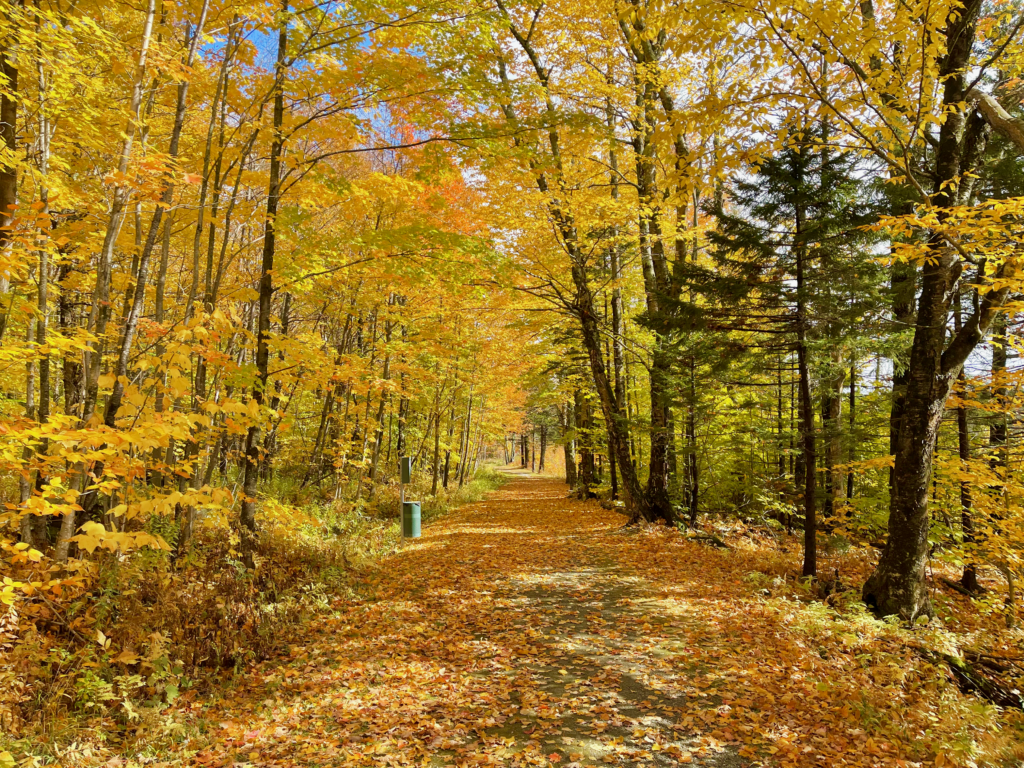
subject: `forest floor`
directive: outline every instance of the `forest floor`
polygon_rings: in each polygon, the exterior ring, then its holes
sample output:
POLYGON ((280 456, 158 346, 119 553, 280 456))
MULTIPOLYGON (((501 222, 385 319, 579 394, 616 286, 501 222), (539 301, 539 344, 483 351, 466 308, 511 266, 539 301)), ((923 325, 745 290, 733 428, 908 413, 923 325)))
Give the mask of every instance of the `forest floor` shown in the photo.
POLYGON ((820 601, 784 595, 785 589, 749 575, 755 562, 749 553, 715 550, 663 527, 625 527, 622 514, 566 498, 566 486, 557 480, 516 473, 502 489, 423 528, 423 535, 380 563, 361 583, 359 598, 338 600, 333 614, 314 620, 281 656, 239 676, 236 685, 213 699, 185 693, 175 714, 189 735, 147 765, 265 766, 696 765, 978 765, 980 745, 1006 750, 992 711, 964 698, 896 635, 900 630, 859 613, 847 619, 820 601))

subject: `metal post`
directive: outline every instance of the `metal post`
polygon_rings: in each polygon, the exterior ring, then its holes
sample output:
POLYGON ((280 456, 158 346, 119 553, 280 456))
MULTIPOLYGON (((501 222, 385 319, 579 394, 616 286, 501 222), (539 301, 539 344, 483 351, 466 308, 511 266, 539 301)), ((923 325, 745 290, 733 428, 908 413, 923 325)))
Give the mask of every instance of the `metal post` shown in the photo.
POLYGON ((400 492, 400 512, 399 516, 401 540, 404 542, 405 534, 405 487, 407 483, 411 482, 413 461, 413 457, 400 457, 399 462, 400 492))

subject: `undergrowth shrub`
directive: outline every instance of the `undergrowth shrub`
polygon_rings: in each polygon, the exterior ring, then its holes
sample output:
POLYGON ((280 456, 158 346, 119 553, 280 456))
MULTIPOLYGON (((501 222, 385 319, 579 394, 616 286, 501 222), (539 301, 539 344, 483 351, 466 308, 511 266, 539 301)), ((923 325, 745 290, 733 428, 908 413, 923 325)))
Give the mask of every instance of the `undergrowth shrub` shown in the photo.
MULTIPOLYGON (((187 688, 204 686, 222 670, 230 673, 275 653, 304 619, 356 594, 359 569, 392 550, 398 541, 398 485, 381 485, 371 499, 335 502, 311 501, 300 509, 264 499, 265 519, 256 554, 257 568, 250 573, 239 560, 237 535, 223 518, 202 515, 189 551, 176 559, 171 551, 145 548, 128 553, 95 553, 88 563, 74 560, 64 570, 45 562, 0 562, 5 574, 27 581, 66 576, 70 570, 79 576, 47 595, 37 592, 9 605, 0 604, 0 729, 12 738, 73 715, 82 718, 106 717, 125 728, 170 704, 187 688)), ((476 500, 501 483, 501 475, 487 467, 463 486, 429 496, 429 479, 407 489, 407 498, 422 498, 424 520, 441 514, 454 506, 476 500)), ((177 531, 172 519, 153 517, 146 522, 147 531, 174 545, 177 531)))

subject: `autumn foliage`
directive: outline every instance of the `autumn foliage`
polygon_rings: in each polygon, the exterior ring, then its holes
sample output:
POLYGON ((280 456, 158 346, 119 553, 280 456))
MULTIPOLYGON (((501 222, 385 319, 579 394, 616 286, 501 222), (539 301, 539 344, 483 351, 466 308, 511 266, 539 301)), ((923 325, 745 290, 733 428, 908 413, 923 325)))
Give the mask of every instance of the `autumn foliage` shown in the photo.
POLYGON ((301 762, 317 728, 334 719, 333 762, 410 764, 442 755, 453 764, 735 760, 776 764, 1010 764, 1021 758, 1019 582, 1024 573, 1020 352, 1024 16, 1017 0, 886 3, 777 0, 401 2, 11 0, 0 9, 0 720, 0 765, 132 759, 203 764, 301 762), (398 458, 415 458, 413 486, 429 524, 423 542, 399 550, 398 458), (305 690, 317 694, 310 721, 267 704, 252 724, 238 714, 267 690, 305 690), (483 507, 442 515, 502 484, 495 463, 550 478, 516 482, 483 507), (616 709, 632 658, 651 696, 616 709), (549 742, 561 722, 601 744, 578 751, 549 742), (592 636, 585 650, 545 645, 558 629, 592 636), (582 617, 591 589, 605 590, 601 606, 582 617), (234 700, 219 683, 232 674, 244 688, 234 700), (199 734, 210 720, 224 721, 220 737, 199 734))

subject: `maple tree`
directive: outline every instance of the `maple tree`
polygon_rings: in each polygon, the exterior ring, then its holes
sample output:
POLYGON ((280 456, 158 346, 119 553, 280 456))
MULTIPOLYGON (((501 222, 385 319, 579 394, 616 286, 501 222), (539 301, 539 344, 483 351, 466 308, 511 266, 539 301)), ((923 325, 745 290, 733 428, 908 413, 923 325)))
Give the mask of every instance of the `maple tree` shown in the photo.
MULTIPOLYGON (((911 628, 937 616, 958 628, 917 645, 917 657, 951 670, 963 691, 1013 709, 1018 582, 1024 573, 1024 490, 1014 470, 1020 457, 1020 227, 1024 210, 1023 15, 1016 0, 838 4, 821 0, 704 0, 684 5, 654 0, 452 0, 319 3, 312 0, 138 0, 122 3, 11 0, 0 15, 0 682, 0 715, 20 728, 63 707, 136 721, 143 694, 166 707, 181 693, 186 667, 242 666, 273 654, 275 635, 297 627, 324 588, 365 581, 397 540, 398 457, 413 456, 425 509, 439 512, 496 484, 490 463, 564 476, 574 500, 561 510, 548 484, 544 504, 570 531, 634 524, 653 552, 605 540, 586 552, 675 590, 670 551, 692 564, 717 547, 706 589, 728 592, 732 612, 766 579, 840 612, 874 652, 914 641, 856 612, 853 589, 876 616, 911 628)), ((773 604, 752 618, 760 649, 789 609, 773 604)), ((773 756, 800 765, 791 725, 779 725, 773 756)), ((887 731, 866 753, 920 757, 887 731)), ((543 536, 523 561, 572 558, 543 536)), ((505 522, 509 537, 534 524, 518 505, 505 522)), ((846 697, 857 675, 849 669, 825 684, 846 697)), ((461 545, 499 568, 510 543, 499 553, 461 545)), ((763 711, 792 700, 763 688, 763 711)), ((410 579, 426 556, 402 550, 410 579)), ((435 652, 465 663, 464 642, 435 652)), ((931 758, 967 759, 933 744, 931 758)), ((403 573, 383 578, 393 600, 403 573)), ((684 747, 656 738, 678 760, 684 747)))

